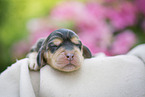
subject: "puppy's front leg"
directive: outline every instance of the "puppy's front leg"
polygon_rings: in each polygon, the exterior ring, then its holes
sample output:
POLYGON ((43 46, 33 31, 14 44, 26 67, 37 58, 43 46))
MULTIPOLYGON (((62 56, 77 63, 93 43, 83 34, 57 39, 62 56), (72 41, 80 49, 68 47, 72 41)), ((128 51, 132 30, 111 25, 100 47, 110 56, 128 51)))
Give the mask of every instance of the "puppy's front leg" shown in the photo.
POLYGON ((36 61, 38 53, 39 52, 32 52, 28 54, 29 61, 27 62, 29 62, 29 66, 30 70, 35 70, 35 71, 40 69, 40 68, 37 63, 37 59, 36 61))
POLYGON ((44 42, 45 38, 41 38, 43 39, 39 39, 36 43, 37 44, 34 44, 31 50, 28 54, 27 56, 29 59, 29 65, 28 65, 30 69, 31 70, 35 70, 35 71, 40 69, 40 67, 37 63, 37 58, 38 52, 41 47, 43 42, 44 42))

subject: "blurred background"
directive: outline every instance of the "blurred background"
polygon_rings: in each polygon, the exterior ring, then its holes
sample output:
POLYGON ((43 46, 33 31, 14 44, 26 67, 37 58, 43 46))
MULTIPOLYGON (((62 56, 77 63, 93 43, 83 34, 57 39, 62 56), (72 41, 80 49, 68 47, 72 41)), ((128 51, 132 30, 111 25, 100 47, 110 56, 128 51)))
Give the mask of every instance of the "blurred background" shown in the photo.
POLYGON ((85 45, 92 51, 93 55, 99 52, 104 52, 106 55, 111 56, 122 54, 126 54, 130 49, 139 44, 145 43, 145 0, 0 0, 0 73, 4 70, 9 66, 14 63, 18 60, 24 58, 29 51, 31 47, 38 39, 42 37, 46 37, 53 31, 60 28, 65 28, 70 29, 76 32, 79 36, 84 45, 85 45))

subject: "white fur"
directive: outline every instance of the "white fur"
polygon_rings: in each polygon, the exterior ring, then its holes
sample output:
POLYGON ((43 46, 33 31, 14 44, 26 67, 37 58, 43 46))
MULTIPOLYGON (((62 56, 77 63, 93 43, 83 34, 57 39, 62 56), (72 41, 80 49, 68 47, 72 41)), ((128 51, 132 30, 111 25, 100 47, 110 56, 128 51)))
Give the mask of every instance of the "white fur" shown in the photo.
MULTIPOLYGON (((133 56, 135 55, 131 53, 127 55, 122 55, 111 57, 106 57, 103 55, 99 56, 99 55, 93 58, 84 60, 84 63, 80 69, 74 72, 68 73, 60 72, 56 70, 55 70, 48 65, 40 69, 40 73, 39 71, 30 71, 28 68, 29 59, 24 59, 20 60, 14 64, 6 70, 0 75, 0 97, 145 97, 145 65, 141 59, 135 56, 133 56)), ((141 52, 145 54, 145 50, 141 52)), ((145 47, 144 46, 141 48, 145 49, 145 47)), ((141 57, 142 59, 142 56, 138 56, 141 57)), ((138 49, 137 47, 136 50, 138 49)))

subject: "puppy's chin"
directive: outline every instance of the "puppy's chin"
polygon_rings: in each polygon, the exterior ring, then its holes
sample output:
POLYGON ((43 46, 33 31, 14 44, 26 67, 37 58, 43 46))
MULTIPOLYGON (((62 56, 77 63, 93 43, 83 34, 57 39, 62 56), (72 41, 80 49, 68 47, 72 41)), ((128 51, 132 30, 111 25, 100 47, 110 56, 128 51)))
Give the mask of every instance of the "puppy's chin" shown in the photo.
MULTIPOLYGON (((69 64, 65 65, 62 69, 62 70, 67 72, 68 70, 68 72, 73 71, 78 69, 75 65, 71 64, 69 64)), ((79 66, 78 65, 78 67, 79 67, 79 66)))
POLYGON ((54 63, 52 67, 60 71, 67 72, 71 72, 77 70, 81 67, 81 64, 76 64, 78 65, 74 64, 76 65, 72 64, 64 64, 66 65, 62 64, 64 65, 58 64, 56 62, 55 66, 54 63))

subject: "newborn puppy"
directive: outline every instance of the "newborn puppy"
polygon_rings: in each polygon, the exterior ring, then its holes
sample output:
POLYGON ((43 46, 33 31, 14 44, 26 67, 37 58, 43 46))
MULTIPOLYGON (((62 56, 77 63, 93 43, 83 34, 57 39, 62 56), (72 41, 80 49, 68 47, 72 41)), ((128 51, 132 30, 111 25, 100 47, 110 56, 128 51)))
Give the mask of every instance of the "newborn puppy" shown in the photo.
POLYGON ((92 56, 92 55, 89 49, 85 46, 83 46, 76 33, 71 30, 65 29, 60 29, 53 32, 45 39, 40 39, 32 48, 29 54, 28 53, 29 63, 29 68, 32 70, 39 70, 42 66, 47 64, 54 68, 55 69, 66 72, 76 71, 75 70, 79 69, 83 62, 84 58, 91 58, 92 56))

